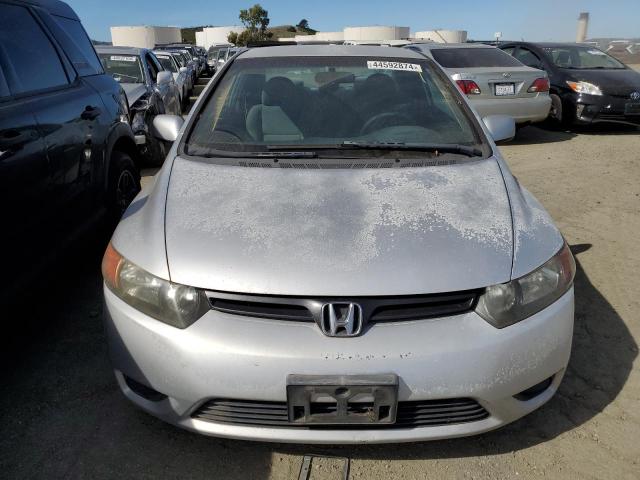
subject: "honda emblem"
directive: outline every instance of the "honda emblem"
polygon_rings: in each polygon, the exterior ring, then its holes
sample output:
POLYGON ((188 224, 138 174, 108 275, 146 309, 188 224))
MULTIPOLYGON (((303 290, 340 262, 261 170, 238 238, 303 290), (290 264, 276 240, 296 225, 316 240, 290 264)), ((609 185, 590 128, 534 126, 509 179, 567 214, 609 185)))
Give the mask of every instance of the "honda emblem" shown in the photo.
POLYGON ((361 306, 355 303, 329 303, 322 306, 322 314, 321 329, 325 335, 333 337, 351 337, 359 335, 362 329, 362 310, 361 306))

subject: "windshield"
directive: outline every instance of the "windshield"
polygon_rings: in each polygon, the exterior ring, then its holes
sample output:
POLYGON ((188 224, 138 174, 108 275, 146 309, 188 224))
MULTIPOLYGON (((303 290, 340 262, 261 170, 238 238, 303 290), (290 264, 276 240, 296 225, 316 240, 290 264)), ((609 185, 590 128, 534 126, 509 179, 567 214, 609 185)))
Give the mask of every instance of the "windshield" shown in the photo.
POLYGON ((522 67, 521 63, 508 54, 496 48, 433 48, 431 53, 436 61, 445 68, 472 68, 495 67, 522 67))
POLYGON ((112 76, 118 83, 144 83, 144 77, 139 57, 137 56, 114 54, 99 54, 99 57, 106 72, 112 76))
MULTIPOLYGON (((433 71, 427 60, 412 60, 402 63, 388 59, 357 57, 282 57, 243 59, 236 60, 220 82, 198 117, 186 147, 190 155, 221 155, 220 151, 249 152, 269 151, 280 148, 336 150, 375 143, 414 145, 459 145, 475 147, 481 142, 454 94, 455 89, 433 71)), ((402 155, 410 155, 409 149, 403 149, 402 155)))
POLYGON ((156 55, 156 57, 161 64, 165 71, 166 70, 172 72, 177 72, 177 69, 170 56, 162 56, 156 55))
POLYGON ((554 47, 544 48, 545 53, 549 56, 555 65, 562 68, 575 69, 626 69, 625 65, 597 48, 581 46, 564 46, 560 47, 554 47))
POLYGON ((176 54, 172 53, 172 56, 180 67, 185 67, 186 65, 186 63, 183 58, 180 54, 176 54))

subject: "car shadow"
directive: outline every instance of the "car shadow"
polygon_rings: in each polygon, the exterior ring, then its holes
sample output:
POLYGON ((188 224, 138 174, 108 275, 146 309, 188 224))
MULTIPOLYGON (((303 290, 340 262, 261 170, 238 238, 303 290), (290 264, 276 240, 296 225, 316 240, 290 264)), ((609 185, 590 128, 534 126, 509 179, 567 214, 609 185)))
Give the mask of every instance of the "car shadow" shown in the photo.
POLYGON ((578 135, 574 132, 562 130, 558 130, 546 127, 542 124, 538 124, 534 126, 530 125, 524 127, 518 128, 516 136, 512 141, 504 143, 505 146, 518 145, 528 145, 556 143, 570 140, 578 135))
POLYGON ((576 256, 577 270, 575 281, 576 303, 575 323, 572 353, 567 372, 557 394, 543 407, 515 422, 500 429, 477 436, 450 440, 404 444, 400 446, 380 445, 335 446, 300 446, 278 445, 277 451, 284 453, 330 455, 360 459, 383 459, 388 460, 450 458, 503 454, 527 448, 550 440, 587 422, 604 410, 619 394, 626 382, 638 353, 638 347, 624 321, 608 301, 589 280, 578 259, 581 253, 591 248, 591 244, 580 244, 570 247, 576 256))
POLYGON ((1 478, 26 478, 37 479, 72 478, 111 479, 117 478, 178 479, 244 479, 267 480, 271 474, 271 445, 246 442, 232 442, 190 433, 165 423, 135 408, 120 392, 110 363, 102 318, 102 279, 100 273, 100 260, 111 235, 113 225, 104 222, 75 242, 52 267, 50 277, 39 277, 39 288, 32 288, 29 294, 2 306, 4 325, 0 345, 0 454, 1 478))

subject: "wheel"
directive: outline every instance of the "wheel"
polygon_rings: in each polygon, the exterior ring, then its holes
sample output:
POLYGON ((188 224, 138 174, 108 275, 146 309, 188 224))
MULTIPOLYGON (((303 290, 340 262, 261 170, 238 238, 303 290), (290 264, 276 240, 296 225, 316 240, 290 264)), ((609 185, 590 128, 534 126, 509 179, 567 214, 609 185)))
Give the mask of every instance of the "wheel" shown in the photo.
POLYGON ((140 174, 132 159, 128 154, 118 151, 114 151, 112 155, 109 171, 109 177, 107 203, 107 207, 110 217, 114 220, 119 220, 126 209, 141 189, 140 182, 140 174))
POLYGON ((549 116, 550 121, 557 125, 564 125, 563 107, 561 98, 555 94, 550 94, 551 102, 551 106, 549 116))
POLYGON ((167 144, 163 141, 150 135, 147 136, 148 148, 148 154, 146 157, 145 162, 148 166, 155 167, 161 167, 163 164, 171 145, 170 142, 168 149, 167 144))

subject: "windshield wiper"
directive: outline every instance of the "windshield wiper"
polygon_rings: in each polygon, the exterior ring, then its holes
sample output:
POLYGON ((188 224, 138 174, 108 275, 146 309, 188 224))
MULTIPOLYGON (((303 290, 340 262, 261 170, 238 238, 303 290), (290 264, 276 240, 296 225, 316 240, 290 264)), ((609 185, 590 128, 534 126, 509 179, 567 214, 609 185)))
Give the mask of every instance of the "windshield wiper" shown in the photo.
POLYGON ((344 141, 339 144, 319 144, 299 145, 295 144, 287 145, 269 145, 266 147, 269 153, 292 153, 299 154, 304 153, 309 150, 354 150, 358 149, 369 150, 396 150, 413 151, 432 152, 438 154, 446 153, 459 154, 471 157, 482 156, 483 152, 478 148, 457 144, 432 144, 416 143, 394 142, 370 142, 344 141), (276 150, 280 152, 273 152, 276 150))
POLYGON ((416 143, 394 142, 368 142, 346 141, 341 144, 342 148, 381 150, 398 150, 417 151, 432 152, 436 154, 446 153, 459 154, 470 157, 483 156, 483 152, 478 148, 457 144, 430 144, 416 143))
POLYGON ((189 155, 199 156, 207 158, 214 158, 218 157, 227 158, 255 158, 264 159, 307 158, 313 158, 317 157, 317 153, 312 151, 239 151, 220 150, 207 148, 198 148, 188 144, 186 153, 189 155))

